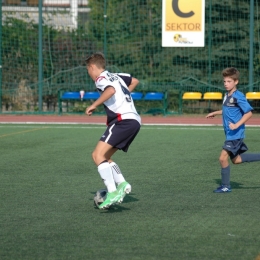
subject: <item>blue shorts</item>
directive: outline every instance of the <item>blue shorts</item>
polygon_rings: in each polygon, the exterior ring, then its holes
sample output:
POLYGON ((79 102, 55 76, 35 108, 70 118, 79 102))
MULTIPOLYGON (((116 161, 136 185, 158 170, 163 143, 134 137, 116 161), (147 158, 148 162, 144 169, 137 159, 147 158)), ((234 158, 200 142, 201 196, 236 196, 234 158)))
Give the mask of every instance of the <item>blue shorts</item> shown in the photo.
POLYGON ((235 140, 226 140, 223 146, 221 147, 225 150, 229 151, 230 153, 230 158, 232 159, 236 157, 236 156, 241 154, 247 151, 248 149, 248 148, 244 142, 243 143, 243 139, 239 139, 235 140))
POLYGON ((122 150, 126 153, 130 145, 138 133, 140 129, 141 126, 138 121, 137 121, 133 119, 126 119, 121 121, 117 122, 112 125, 108 126, 105 132, 100 139, 100 140, 109 144, 115 148, 119 148, 117 149, 122 150))

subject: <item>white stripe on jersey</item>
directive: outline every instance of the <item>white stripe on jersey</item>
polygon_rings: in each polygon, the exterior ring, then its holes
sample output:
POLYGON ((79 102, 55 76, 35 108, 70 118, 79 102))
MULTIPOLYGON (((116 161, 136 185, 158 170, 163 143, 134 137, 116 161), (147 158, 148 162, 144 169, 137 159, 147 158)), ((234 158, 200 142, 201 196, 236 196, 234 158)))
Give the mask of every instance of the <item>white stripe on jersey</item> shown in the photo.
POLYGON ((131 76, 131 75, 127 73, 115 73, 122 76, 132 77, 131 76))
POLYGON ((115 125, 114 123, 109 129, 109 134, 105 140, 106 144, 107 143, 112 134, 112 130, 115 125))

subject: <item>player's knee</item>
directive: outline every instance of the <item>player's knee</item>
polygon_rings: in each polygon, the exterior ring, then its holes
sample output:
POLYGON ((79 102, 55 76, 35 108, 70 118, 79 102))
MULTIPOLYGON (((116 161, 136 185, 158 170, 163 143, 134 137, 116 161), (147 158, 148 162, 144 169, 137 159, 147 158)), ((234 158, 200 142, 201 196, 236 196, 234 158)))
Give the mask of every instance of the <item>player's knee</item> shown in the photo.
POLYGON ((94 150, 92 153, 92 158, 95 163, 97 162, 97 154, 94 150))
POLYGON ((221 164, 224 160, 222 156, 219 157, 219 161, 221 164))
POLYGON ((103 156, 105 155, 98 153, 100 152, 94 151, 92 153, 92 158, 96 165, 98 165, 102 162, 106 160, 107 162, 107 159, 103 156))
POLYGON ((236 157, 231 160, 233 164, 239 164, 243 161, 242 160, 240 156, 238 156, 236 157))
POLYGON ((237 163, 235 159, 233 159, 230 161, 234 164, 238 164, 237 163))
POLYGON ((219 159, 219 161, 221 165, 229 161, 228 160, 225 156, 220 156, 219 159))

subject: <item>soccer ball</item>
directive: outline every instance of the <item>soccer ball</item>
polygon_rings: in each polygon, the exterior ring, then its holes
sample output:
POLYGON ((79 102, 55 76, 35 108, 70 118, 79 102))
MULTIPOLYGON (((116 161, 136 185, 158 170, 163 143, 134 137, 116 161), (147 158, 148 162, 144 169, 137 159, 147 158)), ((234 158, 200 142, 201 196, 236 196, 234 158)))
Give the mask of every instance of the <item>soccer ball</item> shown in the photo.
POLYGON ((100 204, 101 204, 105 201, 107 193, 107 189, 101 189, 97 191, 94 197, 94 205, 98 208, 100 204))

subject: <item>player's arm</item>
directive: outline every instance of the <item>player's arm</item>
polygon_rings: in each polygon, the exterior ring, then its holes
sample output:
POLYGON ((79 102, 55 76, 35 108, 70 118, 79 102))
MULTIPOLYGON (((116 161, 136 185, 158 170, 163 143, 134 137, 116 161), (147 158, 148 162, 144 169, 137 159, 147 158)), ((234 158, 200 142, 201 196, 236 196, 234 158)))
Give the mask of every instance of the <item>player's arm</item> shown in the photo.
POLYGON ((238 128, 249 120, 252 116, 252 112, 253 108, 252 108, 243 94, 238 96, 238 104, 240 108, 244 113, 244 114, 241 119, 237 122, 229 122, 229 128, 232 130, 234 130, 238 128))
POLYGON ((215 111, 210 113, 205 117, 208 118, 213 118, 217 115, 222 115, 222 110, 217 110, 219 111, 215 111))
POLYGON ((133 77, 132 78, 131 84, 128 86, 129 91, 131 92, 135 89, 139 82, 139 80, 133 77))
POLYGON ((103 103, 114 95, 116 91, 114 87, 110 86, 108 86, 103 92, 99 98, 90 106, 86 108, 86 114, 90 116, 95 109, 100 105, 103 104, 103 103))
POLYGON ((229 122, 229 128, 232 130, 234 130, 238 128, 249 120, 252 116, 252 112, 250 111, 246 113, 245 113, 240 120, 236 123, 235 124, 231 122, 229 122))

